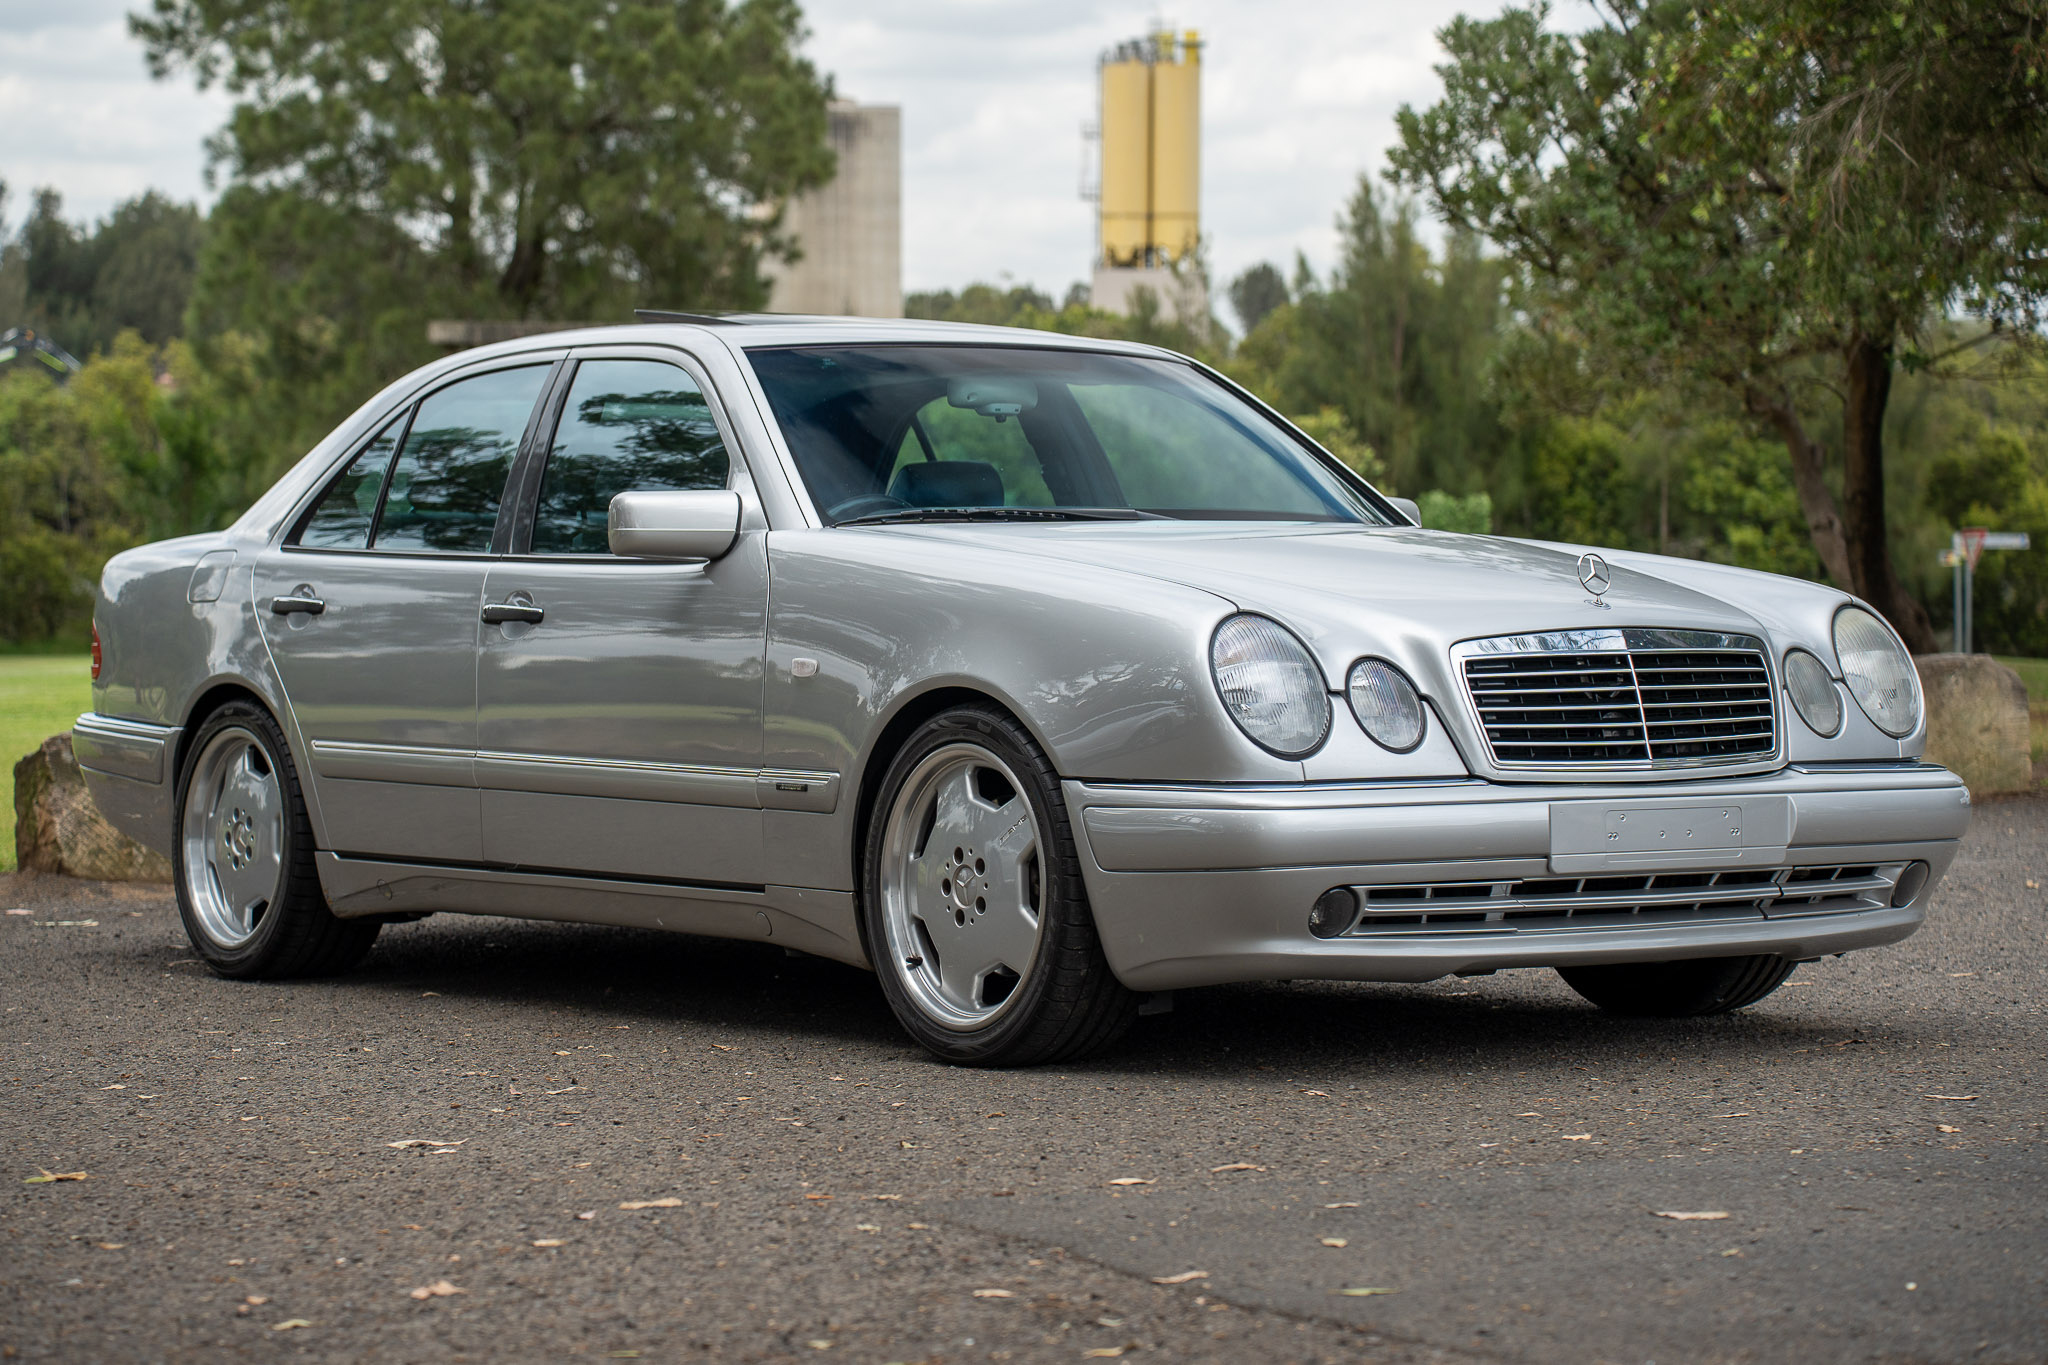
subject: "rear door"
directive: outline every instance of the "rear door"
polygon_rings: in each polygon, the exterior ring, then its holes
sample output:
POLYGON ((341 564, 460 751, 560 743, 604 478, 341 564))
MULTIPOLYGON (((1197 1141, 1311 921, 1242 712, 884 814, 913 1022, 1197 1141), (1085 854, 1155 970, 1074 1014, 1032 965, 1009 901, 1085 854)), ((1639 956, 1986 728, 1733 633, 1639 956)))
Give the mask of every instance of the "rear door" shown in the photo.
POLYGON ((768 589, 765 520, 706 376, 681 353, 652 347, 578 352, 552 403, 560 415, 526 462, 510 554, 490 567, 487 603, 535 618, 484 624, 478 654, 478 780, 482 789, 484 857, 492 863, 724 885, 764 883, 760 801, 761 715, 768 589), (725 556, 709 564, 644 562, 609 554, 605 521, 612 496, 631 489, 738 489, 744 505, 739 540, 725 556))
POLYGON ((401 411, 356 454, 255 569, 256 609, 304 744, 330 850, 346 854, 467 862, 481 859, 479 799, 475 781, 475 655, 486 576, 496 545, 506 484, 556 360, 523 358, 462 374, 401 411))

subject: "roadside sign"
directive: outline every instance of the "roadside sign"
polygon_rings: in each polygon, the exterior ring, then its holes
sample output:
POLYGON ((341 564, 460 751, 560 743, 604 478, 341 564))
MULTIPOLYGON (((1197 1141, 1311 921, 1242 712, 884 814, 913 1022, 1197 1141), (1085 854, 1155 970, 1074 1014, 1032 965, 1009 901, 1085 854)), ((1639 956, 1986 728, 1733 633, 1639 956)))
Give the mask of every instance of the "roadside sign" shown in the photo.
POLYGON ((1981 539, 1982 548, 1989 550, 2025 550, 2030 548, 2030 535, 2024 532, 1984 532, 1981 539))
POLYGON ((1958 548, 1965 556, 1968 567, 1972 570, 1976 568, 1989 533, 1987 529, 1979 527, 1962 528, 1956 535, 1958 548))
POLYGON ((1984 550, 2026 550, 2030 548, 2030 535, 2024 532, 1993 532, 1981 526, 1956 530, 1952 535, 1951 548, 1941 555, 1941 564, 1954 570, 1954 651, 1967 654, 1973 651, 1974 573, 1984 550))

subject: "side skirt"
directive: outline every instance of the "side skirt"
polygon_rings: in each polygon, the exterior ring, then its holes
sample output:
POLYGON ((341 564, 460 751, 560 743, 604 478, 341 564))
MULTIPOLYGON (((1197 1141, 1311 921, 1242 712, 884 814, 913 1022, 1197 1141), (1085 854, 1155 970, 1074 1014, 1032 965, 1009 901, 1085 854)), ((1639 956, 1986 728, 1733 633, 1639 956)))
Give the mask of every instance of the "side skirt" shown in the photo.
POLYGON ((479 866, 411 863, 319 852, 314 860, 332 912, 341 919, 410 912, 444 912, 655 929, 742 940, 763 941, 868 969, 860 943, 852 893, 787 886, 740 888, 607 878, 479 866))

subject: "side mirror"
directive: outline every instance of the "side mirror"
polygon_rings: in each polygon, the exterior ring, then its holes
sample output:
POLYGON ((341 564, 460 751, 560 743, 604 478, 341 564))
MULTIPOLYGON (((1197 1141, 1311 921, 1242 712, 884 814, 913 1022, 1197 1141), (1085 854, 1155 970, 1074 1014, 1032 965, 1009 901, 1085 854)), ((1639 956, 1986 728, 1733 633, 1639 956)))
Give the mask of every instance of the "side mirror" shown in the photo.
POLYGON ((737 538, 742 504, 738 493, 728 490, 700 491, 631 491, 615 495, 608 508, 608 544, 613 555, 660 560, 714 560, 726 553, 737 538))
POLYGON ((1415 500, 1403 497, 1388 496, 1386 500, 1398 511, 1402 513, 1412 525, 1419 527, 1421 523, 1419 505, 1415 500))

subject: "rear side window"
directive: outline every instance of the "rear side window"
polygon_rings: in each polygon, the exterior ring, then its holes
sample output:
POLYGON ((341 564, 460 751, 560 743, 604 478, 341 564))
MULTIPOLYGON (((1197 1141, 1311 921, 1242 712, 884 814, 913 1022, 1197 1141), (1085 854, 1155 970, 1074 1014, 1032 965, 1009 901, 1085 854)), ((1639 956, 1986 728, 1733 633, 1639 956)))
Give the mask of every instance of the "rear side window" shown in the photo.
POLYGON ((727 487, 731 461, 701 388, 685 370, 659 361, 616 359, 584 361, 577 369, 545 467, 538 498, 530 548, 535 554, 603 554, 608 551, 607 522, 611 498, 621 492, 641 490, 707 490, 727 487))
POLYGON ((420 405, 394 465, 375 533, 374 548, 386 551, 441 553, 488 553, 499 507, 511 463, 550 369, 544 364, 491 372, 457 382, 428 396, 420 405))
POLYGON ((304 521, 292 543, 305 547, 356 550, 366 549, 398 434, 404 429, 405 415, 392 420, 330 484, 304 521))

